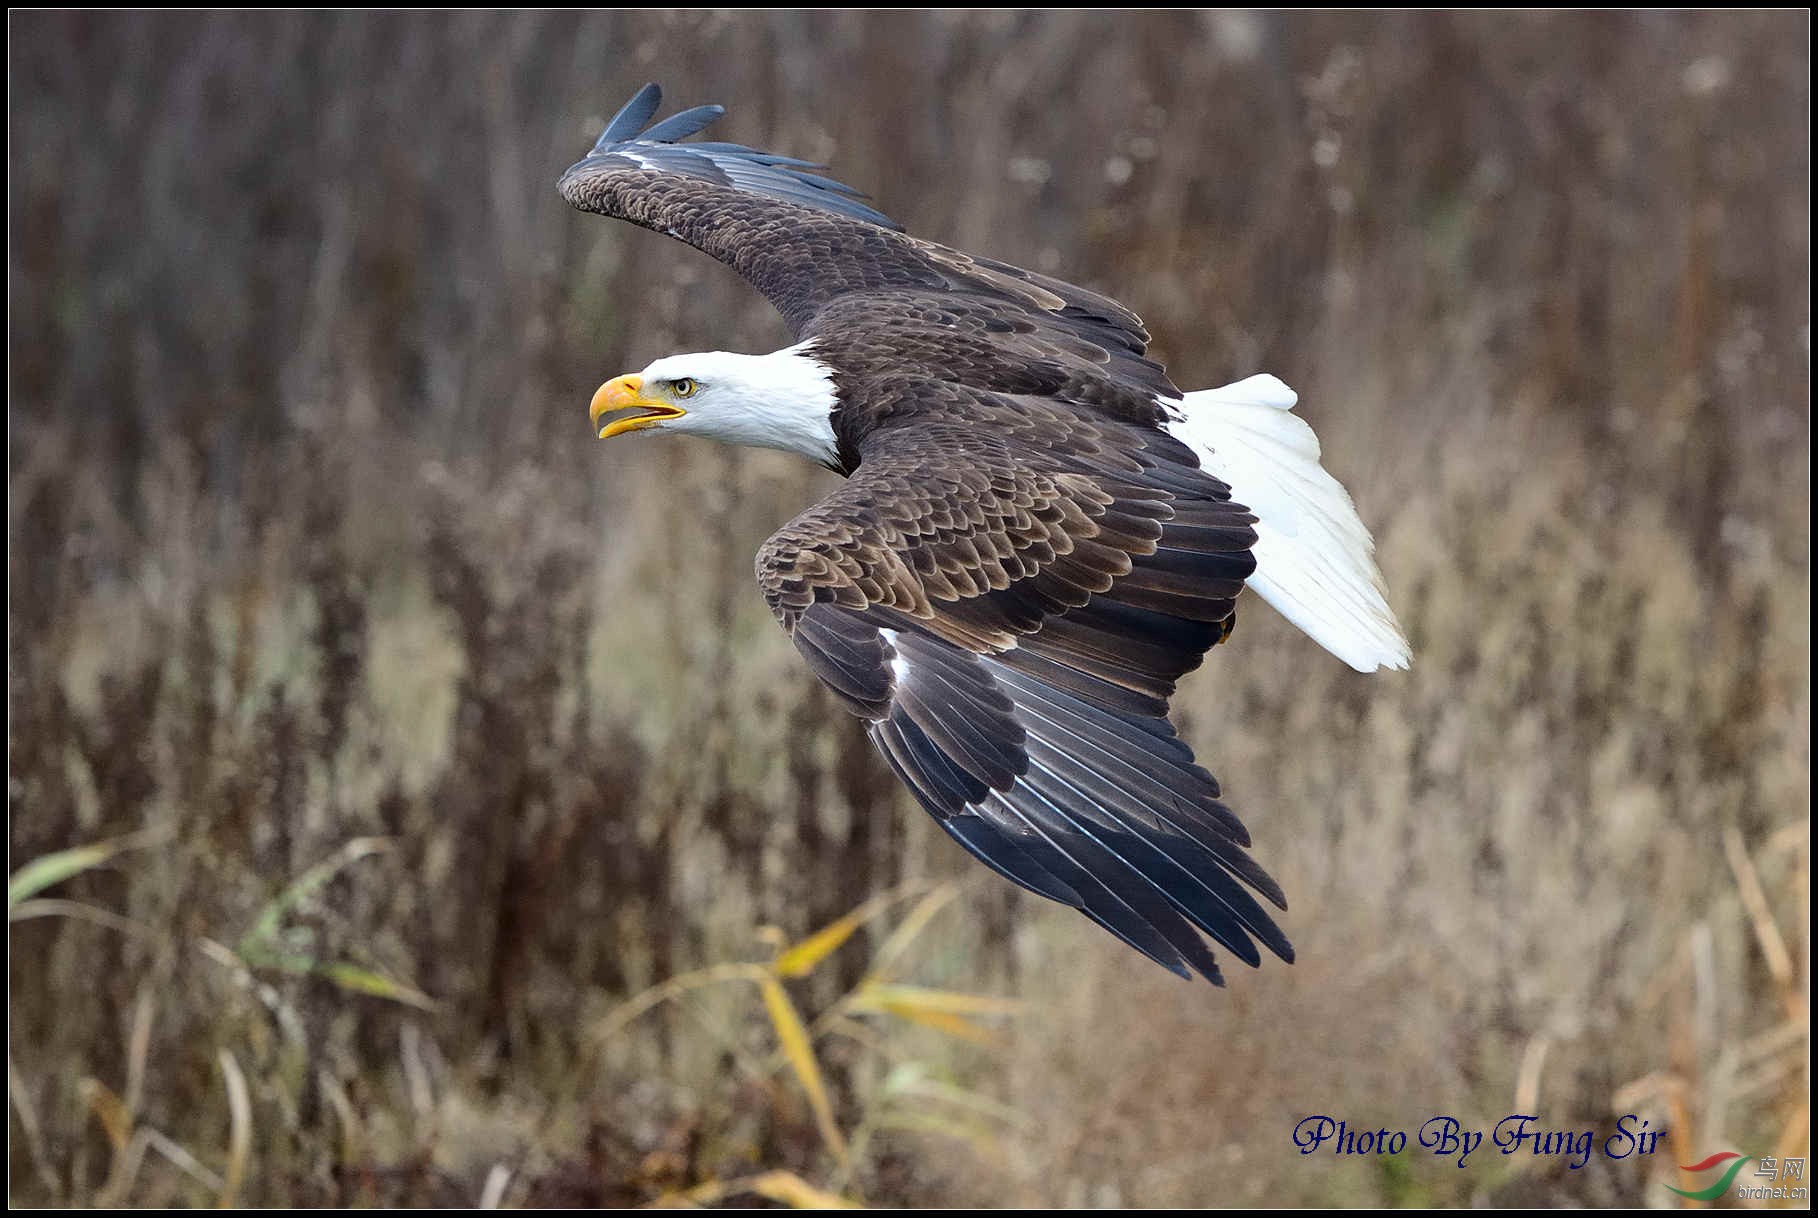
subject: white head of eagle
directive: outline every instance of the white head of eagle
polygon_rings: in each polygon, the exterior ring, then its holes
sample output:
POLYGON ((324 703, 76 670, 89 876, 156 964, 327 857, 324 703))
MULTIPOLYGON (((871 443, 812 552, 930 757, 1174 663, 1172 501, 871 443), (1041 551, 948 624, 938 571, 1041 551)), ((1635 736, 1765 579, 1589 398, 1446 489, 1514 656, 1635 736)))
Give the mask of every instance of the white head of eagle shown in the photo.
POLYGON ((710 352, 667 356, 650 364, 642 372, 614 377, 595 391, 589 413, 599 438, 655 429, 705 437, 736 445, 768 447, 796 453, 825 466, 835 463, 837 445, 831 419, 838 404, 829 369, 799 345, 766 355, 710 352))

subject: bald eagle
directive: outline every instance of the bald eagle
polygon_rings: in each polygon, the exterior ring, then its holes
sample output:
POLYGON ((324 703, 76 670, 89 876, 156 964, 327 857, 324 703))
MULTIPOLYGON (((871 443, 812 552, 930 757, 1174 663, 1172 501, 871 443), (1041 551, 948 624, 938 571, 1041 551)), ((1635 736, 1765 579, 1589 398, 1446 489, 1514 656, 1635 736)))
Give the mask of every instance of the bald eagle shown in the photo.
POLYGON ((694 107, 649 126, 662 96, 652 83, 619 110, 589 154, 558 180, 570 205, 665 233, 733 267, 782 313, 798 342, 773 354, 673 354, 600 386, 589 409, 598 437, 667 431, 795 452, 848 478, 837 491, 784 525, 759 550, 755 571, 765 600, 815 675, 858 717, 890 767, 948 835, 1003 878, 1079 912, 1176 974, 1224 983, 1206 936, 1253 967, 1263 946, 1290 963, 1294 949, 1256 895, 1285 911, 1282 889, 1247 853, 1251 837, 1167 718, 1175 683, 1230 634, 1240 593, 1248 586, 1329 651, 1360 671, 1406 667, 1410 653, 1373 558, 1373 542, 1343 487, 1323 469, 1314 432, 1291 412, 1297 395, 1270 375, 1183 393, 1145 352, 1149 337, 1137 315, 1112 299, 1071 284, 911 236, 818 165, 729 143, 684 142, 722 115, 721 106, 694 107))

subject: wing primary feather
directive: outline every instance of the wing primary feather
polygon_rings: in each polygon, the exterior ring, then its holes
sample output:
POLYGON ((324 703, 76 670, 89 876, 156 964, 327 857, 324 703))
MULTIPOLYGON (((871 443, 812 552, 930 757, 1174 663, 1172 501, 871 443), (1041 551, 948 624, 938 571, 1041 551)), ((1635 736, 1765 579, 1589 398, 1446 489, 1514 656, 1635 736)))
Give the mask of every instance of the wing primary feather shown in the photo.
POLYGON ((988 797, 990 789, 984 782, 954 766, 913 722, 904 717, 894 717, 874 725, 870 733, 899 777, 930 813, 942 819, 960 814, 968 805, 977 803, 988 797))
POLYGON ((735 153, 761 164, 816 170, 824 170, 828 167, 820 163, 773 153, 757 151, 746 146, 724 141, 701 141, 691 146, 704 151, 726 153, 735 153))
POLYGON ((1025 827, 1031 839, 1028 849, 1039 845, 1044 856, 1042 863, 1049 871, 1060 875, 1081 895, 1079 909, 1094 921, 1143 954, 1183 978, 1190 978, 1191 974, 1176 945, 1100 877, 1000 795, 995 795, 992 805, 997 814, 1025 827))
POLYGON ((937 819, 938 825, 970 853, 1001 876, 1036 894, 1075 908, 1082 908, 1085 902, 1078 892, 1055 876, 998 826, 973 813, 937 819))
POLYGON ((661 104, 662 92, 658 84, 651 82, 644 85, 611 119, 594 147, 596 154, 611 144, 625 141, 636 137, 661 104))
MULTIPOLYGON (((1117 811, 1096 800, 1044 762, 1033 757, 1030 764, 1080 799, 1082 807, 1104 813, 1117 840, 1105 843, 1159 889, 1199 927, 1253 967, 1262 961, 1249 936, 1262 941, 1283 959, 1292 961, 1292 946, 1260 905, 1230 876, 1223 862, 1156 810, 1166 823, 1160 831, 1133 828, 1117 811)), ((1051 804, 1077 823, 1081 814, 1068 811, 1073 802, 1046 796, 1051 804)))
MULTIPOLYGON (((1232 834, 1232 815, 1216 799, 1193 787, 1201 785, 1177 771, 1170 783, 1163 774, 1146 781, 1128 779, 1120 783, 1040 730, 1030 731, 1032 759, 1037 748, 1044 750, 1047 762, 1064 770, 1068 778, 1107 806, 1127 809, 1139 819, 1149 817, 1158 831, 1171 827, 1196 839, 1203 835, 1234 845, 1247 844, 1247 834, 1232 834)), ((1048 730, 1058 735, 1061 730, 1048 722, 1048 730)), ((1265 890, 1273 884, 1264 873, 1265 890)), ((1070 745, 1073 739, 1069 733, 1065 738, 1070 745)))
MULTIPOLYGON (((1266 933, 1249 925, 1246 917, 1268 924, 1267 918, 1253 900, 1247 902, 1254 912, 1244 909, 1241 899, 1234 903, 1170 854, 1161 838, 1130 831, 1127 825, 1113 832, 1108 825, 1096 830, 1083 813, 1074 809, 1064 792, 1086 799, 1085 795, 1036 762, 1042 777, 1059 785, 1065 791, 1044 791, 1045 781, 1030 781, 1030 788, 1052 811, 1054 815, 1076 833, 1092 841, 1151 886, 1194 925, 1252 967, 1260 966, 1261 957, 1248 933, 1266 933)), ((1113 824, 1122 824, 1104 808, 1087 800, 1087 806, 1107 815, 1113 824)), ((1223 872, 1215 868, 1212 874, 1222 876, 1223 872)))
POLYGON ((675 114, 650 127, 639 135, 640 140, 658 142, 675 142, 700 131, 724 115, 724 107, 717 105, 701 105, 675 114))
MULTIPOLYGON (((720 105, 703 105, 684 110, 646 127, 661 104, 662 90, 653 82, 643 87, 615 114, 593 146, 588 157, 568 169, 557 184, 571 203, 584 209, 626 215, 600 200, 601 180, 621 171, 668 172, 696 178, 752 195, 804 206, 900 232, 901 226, 866 203, 864 192, 815 172, 825 168, 813 162, 719 141, 679 143, 715 122, 726 113, 720 105)), ((640 218, 638 222, 662 231, 677 227, 640 218)), ((699 241, 675 231, 671 233, 698 245, 699 241)))
POLYGON ((993 739, 986 728, 972 721, 967 701, 958 697, 936 703, 920 685, 933 679, 919 677, 916 683, 899 683, 895 694, 898 707, 934 745, 968 774, 993 787, 1007 787, 1016 777, 1021 739, 1010 742, 993 739))
POLYGON ((986 662, 998 679, 1021 694, 1081 719, 1109 729, 1112 734, 1167 761, 1196 769, 1190 748, 1177 738, 1170 722, 1155 712, 1141 711, 1135 717, 1107 709, 1114 703, 1120 688, 1091 679, 1094 685, 1083 693, 1050 680, 1064 668, 1038 656, 1017 656, 1015 667, 998 659, 986 662), (1091 692, 1093 700, 1083 695, 1091 692))
POLYGON ((1108 780, 1124 782, 1133 790, 1149 792, 1154 799, 1174 799, 1191 808, 1218 833, 1241 846, 1251 845, 1249 834, 1239 819, 1218 799, 1218 785, 1212 775, 1189 760, 1185 765, 1154 766, 1160 759, 1145 747, 1145 740, 1127 736, 1102 734, 1108 718, 1113 725, 1120 722, 1113 717, 1089 718, 1071 713, 1066 707, 1044 700, 1030 690, 1019 701, 1019 710, 1040 720, 1073 743, 1080 762, 1101 769, 1108 780), (1204 795, 1181 801, 1181 791, 1163 783, 1163 775, 1203 789, 1204 795), (1132 752, 1113 751, 1114 744, 1132 752))
MULTIPOLYGON (((1166 699, 1155 694, 1109 682, 1099 675, 1051 658, 1045 645, 1038 641, 1020 649, 1015 666, 1034 680, 1058 691, 1066 691, 1106 707, 1114 707, 1123 714, 1132 717, 1131 722, 1145 725, 1157 739, 1171 739, 1171 731, 1166 726, 1166 699)), ((1169 752, 1170 745, 1158 746, 1169 752)))
POLYGON ((1071 819, 1032 787, 1020 782, 1010 795, 996 794, 995 805, 1007 810, 1098 886, 1111 900, 1109 904, 1088 904, 1087 909, 1099 915, 1106 925, 1115 925, 1138 936, 1147 930, 1150 946, 1139 949, 1165 965, 1167 961, 1154 944, 1158 939, 1178 961, 1184 961, 1216 985, 1224 983, 1215 959, 1193 928, 1140 872, 1089 832, 1081 833, 1075 825, 1075 841, 1064 845, 1050 826, 1017 805, 1013 796, 1027 790, 1063 820, 1071 819))

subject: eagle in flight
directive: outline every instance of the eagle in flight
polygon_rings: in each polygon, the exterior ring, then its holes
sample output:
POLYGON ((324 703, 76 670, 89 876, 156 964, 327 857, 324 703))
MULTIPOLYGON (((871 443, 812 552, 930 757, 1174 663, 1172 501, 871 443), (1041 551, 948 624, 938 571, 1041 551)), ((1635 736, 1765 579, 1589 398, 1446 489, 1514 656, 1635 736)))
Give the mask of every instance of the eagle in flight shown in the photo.
POLYGON ((1373 558, 1373 542, 1343 487, 1321 467, 1317 437, 1292 411, 1297 395, 1272 375, 1184 394, 1145 352, 1149 337, 1138 317, 1114 300, 1071 284, 911 236, 815 164, 730 143, 685 141, 721 116, 721 106, 699 106, 650 124, 662 95, 651 83, 620 109, 588 155, 561 175, 558 189, 571 205, 667 234, 732 267, 781 311, 798 342, 773 354, 674 354, 602 384, 589 408, 598 437, 667 431, 795 452, 846 477, 839 490, 783 526, 759 550, 755 571, 767 604, 817 677, 866 725, 876 748, 943 830, 986 865, 1023 888, 1072 907, 1172 972, 1224 983, 1206 936, 1253 967, 1263 947, 1291 962, 1294 949, 1260 901, 1286 909, 1281 888, 1247 853, 1251 837, 1167 718, 1175 683, 1231 633, 1238 598, 1247 586, 1333 654, 1360 671, 1406 667, 1410 653, 1373 558))

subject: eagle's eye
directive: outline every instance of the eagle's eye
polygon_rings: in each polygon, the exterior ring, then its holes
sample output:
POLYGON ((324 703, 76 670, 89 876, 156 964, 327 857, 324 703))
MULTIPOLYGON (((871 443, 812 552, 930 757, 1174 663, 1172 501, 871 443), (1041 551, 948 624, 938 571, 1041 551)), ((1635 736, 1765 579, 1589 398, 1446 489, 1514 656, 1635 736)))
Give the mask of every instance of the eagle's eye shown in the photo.
POLYGON ((690 398, 698 391, 698 384, 694 379, 683 377, 672 382, 672 391, 677 398, 690 398))

